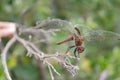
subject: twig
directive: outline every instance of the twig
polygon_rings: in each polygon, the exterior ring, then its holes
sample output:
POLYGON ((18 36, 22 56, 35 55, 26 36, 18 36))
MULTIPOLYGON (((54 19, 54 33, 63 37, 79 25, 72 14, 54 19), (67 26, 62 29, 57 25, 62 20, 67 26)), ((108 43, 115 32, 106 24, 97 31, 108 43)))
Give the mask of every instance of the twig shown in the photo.
POLYGON ((58 73, 58 71, 52 66, 54 65, 50 64, 47 60, 46 62, 53 70, 56 74, 60 76, 62 74, 58 73))
POLYGON ((8 80, 12 80, 12 78, 10 76, 6 62, 6 58, 8 51, 11 46, 16 40, 16 38, 14 37, 10 40, 9 41, 6 45, 1 55, 2 64, 4 69, 5 74, 8 80))
POLYGON ((49 70, 50 74, 52 80, 54 80, 54 78, 50 65, 48 65, 49 70))

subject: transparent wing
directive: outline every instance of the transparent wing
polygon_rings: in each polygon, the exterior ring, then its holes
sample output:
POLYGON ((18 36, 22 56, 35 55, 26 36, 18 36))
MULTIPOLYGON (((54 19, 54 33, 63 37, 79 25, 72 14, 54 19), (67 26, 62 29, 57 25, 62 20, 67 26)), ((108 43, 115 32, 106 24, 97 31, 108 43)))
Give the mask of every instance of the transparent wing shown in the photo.
POLYGON ((84 36, 85 41, 99 41, 110 40, 114 40, 112 41, 116 40, 120 40, 120 34, 114 32, 102 30, 93 30, 95 29, 89 31, 85 33, 84 32, 83 38, 84 36))
POLYGON ((48 18, 48 19, 41 21, 37 22, 36 25, 38 25, 34 28, 40 28, 48 30, 49 29, 59 29, 67 32, 71 32, 71 30, 73 27, 72 23, 66 20, 56 19, 52 19, 48 18))

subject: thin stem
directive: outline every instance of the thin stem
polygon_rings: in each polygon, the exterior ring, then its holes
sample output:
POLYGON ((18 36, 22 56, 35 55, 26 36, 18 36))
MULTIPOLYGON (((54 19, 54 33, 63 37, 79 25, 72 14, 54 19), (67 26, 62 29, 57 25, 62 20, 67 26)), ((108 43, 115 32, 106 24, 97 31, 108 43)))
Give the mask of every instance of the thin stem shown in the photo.
POLYGON ((50 74, 52 80, 54 80, 54 78, 50 65, 48 65, 49 70, 50 74))
POLYGON ((9 49, 11 46, 16 40, 16 38, 14 36, 13 38, 9 40, 9 41, 6 45, 1 55, 2 64, 4 69, 5 74, 7 78, 7 80, 12 80, 12 78, 10 76, 7 65, 6 61, 6 57, 9 49))

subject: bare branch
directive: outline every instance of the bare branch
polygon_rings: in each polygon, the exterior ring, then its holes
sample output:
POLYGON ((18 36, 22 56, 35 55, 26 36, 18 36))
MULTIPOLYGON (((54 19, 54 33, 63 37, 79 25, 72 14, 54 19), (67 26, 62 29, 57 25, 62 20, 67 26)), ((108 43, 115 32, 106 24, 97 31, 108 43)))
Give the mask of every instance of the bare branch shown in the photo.
POLYGON ((4 69, 5 74, 8 80, 12 80, 12 78, 10 76, 6 62, 6 58, 8 51, 11 46, 16 40, 16 38, 14 36, 7 44, 4 49, 1 55, 2 64, 4 69))
POLYGON ((47 65, 49 65, 53 70, 56 74, 60 76, 61 74, 57 72, 57 70, 53 67, 52 63, 51 65, 48 61, 46 61, 47 65))
MULTIPOLYGON (((42 51, 32 42, 28 40, 26 40, 21 37, 17 34, 14 34, 13 38, 8 42, 1 56, 2 58, 2 62, 6 76, 8 80, 12 80, 9 74, 6 62, 6 57, 9 49, 14 42, 17 41, 22 44, 27 51, 27 56, 32 57, 30 56, 34 56, 37 60, 38 59, 42 62, 48 66, 50 72, 51 78, 53 80, 54 80, 54 76, 53 75, 52 70, 58 75, 60 76, 61 75, 55 68, 50 61, 53 60, 57 61, 59 64, 60 65, 66 69, 68 71, 74 76, 78 74, 77 73, 78 66, 74 66, 70 61, 70 59, 75 59, 76 61, 76 57, 72 56, 68 54, 64 54, 57 52, 54 54, 55 53, 51 54, 47 54, 42 51)), ((45 26, 53 23, 54 22, 61 22, 58 20, 60 19, 49 19, 51 20, 47 20, 42 22, 37 26, 33 28, 34 27, 30 28, 24 28, 26 29, 19 28, 18 33, 20 32, 21 33, 26 33, 37 34, 38 36, 38 33, 41 33, 45 35, 48 34, 49 36, 49 33, 55 33, 53 32, 58 31, 58 28, 52 29, 54 28, 50 29, 42 29, 39 27, 43 27, 45 26), (52 23, 50 23, 51 21, 52 21, 52 23), (47 21, 47 23, 45 22, 47 21)), ((54 25, 59 24, 57 23, 54 25)), ((18 26, 20 26, 19 24, 18 26)))
POLYGON ((63 55, 58 53, 50 55, 45 55, 45 53, 44 53, 33 44, 30 42, 23 39, 22 39, 16 35, 17 40, 24 45, 24 47, 28 50, 29 54, 30 55, 34 55, 35 56, 42 61, 48 65, 51 66, 51 67, 54 71, 56 73, 59 75, 60 75, 53 66, 49 63, 49 59, 53 59, 57 60, 60 64, 62 66, 65 68, 74 76, 78 73, 75 71, 79 68, 75 66, 73 66, 70 62, 69 60, 69 62, 65 61, 66 56, 68 58, 74 58, 75 60, 75 57, 68 55, 63 54, 65 55, 63 55))
POLYGON ((8 50, 10 47, 16 40, 22 44, 27 50, 29 54, 26 55, 32 56, 33 55, 38 59, 39 59, 45 64, 49 66, 54 72, 60 76, 61 74, 58 72, 57 71, 54 67, 50 62, 50 59, 53 59, 57 61, 60 65, 66 69, 74 76, 78 73, 77 72, 76 70, 79 68, 76 66, 72 65, 70 61, 66 61, 65 57, 66 58, 69 60, 70 58, 73 59, 71 58, 75 59, 76 58, 67 54, 61 54, 57 52, 56 54, 47 55, 39 49, 31 42, 25 40, 21 38, 16 34, 15 34, 13 38, 9 41, 4 50, 1 57, 2 57, 3 65, 6 75, 8 79, 9 80, 11 80, 11 78, 8 72, 7 66, 6 63, 6 57, 8 50))
POLYGON ((48 65, 49 70, 50 74, 52 80, 54 80, 54 78, 50 65, 48 65))

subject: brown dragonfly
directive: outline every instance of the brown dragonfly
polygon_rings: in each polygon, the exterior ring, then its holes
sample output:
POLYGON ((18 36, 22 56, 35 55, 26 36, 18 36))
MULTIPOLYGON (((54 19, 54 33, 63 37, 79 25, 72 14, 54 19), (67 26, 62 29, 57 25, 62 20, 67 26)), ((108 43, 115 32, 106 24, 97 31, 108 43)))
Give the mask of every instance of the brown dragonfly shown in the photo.
POLYGON ((77 34, 74 33, 73 35, 64 40, 57 43, 59 45, 69 41, 74 40, 75 44, 76 45, 69 46, 66 52, 67 53, 71 48, 76 47, 74 51, 75 58, 76 56, 77 58, 76 51, 78 54, 83 52, 84 51, 84 47, 82 45, 84 40, 83 37, 82 37, 80 32, 78 28, 77 27, 73 28, 77 31, 77 34))
POLYGON ((65 43, 69 41, 74 40, 75 45, 71 46, 69 46, 66 52, 67 54, 70 49, 75 47, 74 54, 75 57, 77 57, 76 51, 78 54, 83 52, 85 49, 82 45, 84 41, 98 41, 96 40, 103 41, 109 39, 109 40, 112 39, 112 41, 119 40, 120 40, 120 34, 109 31, 101 30, 92 30, 87 32, 83 35, 81 35, 80 30, 76 27, 74 28, 77 33, 73 33, 72 36, 71 36, 64 40, 57 43, 59 45, 65 43))

